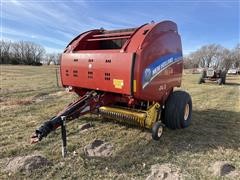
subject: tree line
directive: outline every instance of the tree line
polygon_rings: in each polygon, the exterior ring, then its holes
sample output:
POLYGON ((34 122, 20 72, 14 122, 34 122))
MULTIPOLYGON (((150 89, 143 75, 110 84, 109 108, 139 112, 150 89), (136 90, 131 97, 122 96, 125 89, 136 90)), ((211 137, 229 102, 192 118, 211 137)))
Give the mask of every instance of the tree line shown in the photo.
POLYGON ((0 64, 10 64, 19 65, 17 64, 24 65, 37 65, 48 64, 52 62, 55 64, 59 64, 60 62, 60 54, 56 53, 46 53, 46 51, 43 46, 40 45, 33 42, 25 41, 12 42, 12 41, 1 40, 0 43, 0 64))
POLYGON ((234 48, 230 50, 220 45, 216 44, 212 44, 208 45, 205 45, 200 48, 194 52, 190 53, 188 56, 184 57, 184 68, 207 68, 211 67, 212 68, 224 70, 226 71, 231 68, 239 68, 240 66, 240 44, 237 44, 234 48))
MULTIPOLYGON (((31 42, 25 41, 21 41, 15 42, 0 40, 0 64, 11 64, 34 65, 38 65, 54 63, 55 64, 60 64, 60 53, 46 53, 44 47, 38 44, 31 42)), ((209 45, 204 45, 199 49, 184 57, 184 68, 188 69, 189 68, 206 68, 210 67, 227 70, 232 67, 236 68, 240 67, 240 44, 237 44, 236 47, 230 50, 220 45, 216 44, 211 44, 209 45)))

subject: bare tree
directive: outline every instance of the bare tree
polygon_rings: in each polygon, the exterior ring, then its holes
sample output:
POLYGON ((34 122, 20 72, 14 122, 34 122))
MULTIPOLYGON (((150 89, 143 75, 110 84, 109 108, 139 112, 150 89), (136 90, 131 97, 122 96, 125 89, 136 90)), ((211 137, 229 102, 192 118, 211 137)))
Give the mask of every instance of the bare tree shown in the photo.
POLYGON ((194 52, 189 55, 189 58, 195 61, 196 61, 199 66, 200 67, 204 68, 205 67, 209 67, 216 66, 216 64, 221 53, 224 48, 220 45, 214 44, 210 44, 212 45, 206 45, 201 47, 201 48, 194 52))
POLYGON ((190 56, 186 56, 186 58, 185 56, 183 60, 184 64, 184 68, 187 69, 198 68, 199 64, 198 66, 198 61, 194 59, 190 56))
POLYGON ((240 48, 239 44, 234 48, 235 49, 229 50, 225 48, 223 50, 219 59, 218 64, 219 64, 219 68, 224 69, 227 71, 228 70, 232 67, 239 67, 240 61, 240 48))
POLYGON ((38 63, 36 64, 40 63, 41 60, 46 52, 44 48, 41 46, 37 44, 31 43, 30 46, 31 57, 34 63, 38 63))
POLYGON ((61 55, 60 53, 50 53, 46 54, 46 59, 45 57, 46 61, 46 62, 48 65, 52 62, 57 65, 61 64, 60 63, 60 59, 61 55))
POLYGON ((240 44, 239 42, 233 50, 232 51, 232 52, 233 64, 234 62, 233 66, 237 68, 240 67, 240 44))
POLYGON ((55 59, 55 53, 50 53, 46 54, 46 62, 48 65, 52 63, 52 61, 55 65, 56 64, 55 59))
POLYGON ((60 65, 61 61, 60 63, 61 59, 61 53, 57 53, 56 56, 56 64, 59 65, 60 65))
POLYGON ((10 62, 8 63, 15 64, 23 64, 23 54, 21 52, 21 47, 20 43, 16 42, 12 43, 11 53, 11 57, 12 57, 10 62))
POLYGON ((1 40, 0 43, 0 53, 1 59, 0 57, 1 64, 5 64, 9 62, 10 58, 10 54, 11 42, 1 40))
POLYGON ((233 63, 233 59, 232 52, 229 50, 225 48, 225 49, 222 50, 220 57, 217 62, 217 66, 218 68, 223 70, 228 71, 230 67, 231 67, 233 63))
POLYGON ((18 64, 35 65, 39 65, 41 60, 43 57, 45 53, 45 49, 41 46, 37 44, 31 42, 19 41, 21 42, 16 42, 12 44, 12 52, 14 61, 18 62, 18 64))

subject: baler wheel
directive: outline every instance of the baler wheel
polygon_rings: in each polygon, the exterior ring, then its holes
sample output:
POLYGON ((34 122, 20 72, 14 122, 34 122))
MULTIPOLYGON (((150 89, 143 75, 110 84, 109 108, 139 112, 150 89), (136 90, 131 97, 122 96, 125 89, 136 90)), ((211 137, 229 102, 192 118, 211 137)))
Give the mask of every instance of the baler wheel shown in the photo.
POLYGON ((223 83, 223 78, 220 77, 217 81, 218 85, 222 85, 223 83))
POLYGON ((221 72, 220 76, 222 79, 222 84, 225 84, 226 82, 226 72, 224 71, 222 72, 221 72))
POLYGON ((161 122, 160 121, 156 121, 158 122, 155 122, 152 128, 152 138, 155 140, 159 140, 161 138, 163 131, 163 127, 161 122))
POLYGON ((226 84, 226 74, 223 78, 222 76, 223 80, 222 83, 225 84, 226 84))
POLYGON ((198 81, 198 85, 199 84, 205 83, 205 82, 204 78, 200 77, 198 81))
POLYGON ((169 97, 166 103, 164 116, 164 122, 166 126, 167 127, 171 129, 179 129, 188 127, 190 125, 192 112, 192 101, 190 96, 187 92, 181 91, 174 91, 169 97))
POLYGON ((207 75, 206 76, 206 71, 203 71, 198 81, 198 84, 205 83, 205 79, 207 75))

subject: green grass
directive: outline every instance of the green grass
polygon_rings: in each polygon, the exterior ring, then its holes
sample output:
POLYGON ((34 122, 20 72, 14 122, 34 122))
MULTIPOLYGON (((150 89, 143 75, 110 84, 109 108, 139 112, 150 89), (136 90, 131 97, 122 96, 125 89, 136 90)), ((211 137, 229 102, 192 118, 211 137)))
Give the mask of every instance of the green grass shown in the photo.
POLYGON ((193 101, 193 112, 192 123, 189 128, 182 130, 171 130, 165 129, 164 133, 160 141, 152 141, 150 132, 136 128, 132 128, 109 122, 104 123, 91 117, 79 119, 67 125, 68 137, 68 156, 64 160, 61 156, 61 146, 60 131, 58 130, 50 135, 38 144, 32 145, 29 142, 29 138, 33 131, 47 119, 63 109, 63 107, 78 97, 74 95, 58 91, 64 91, 56 86, 56 80, 55 67, 7 66, 1 66, 1 79, 0 100, 1 112, 0 116, 1 120, 0 125, 0 159, 26 155, 38 152, 44 155, 54 163, 53 166, 40 169, 31 174, 18 173, 16 174, 9 174, 3 171, 5 165, 1 164, 0 177, 4 179, 15 179, 24 178, 35 179, 39 178, 54 179, 64 178, 73 179, 129 179, 133 178, 138 179, 143 179, 149 174, 151 165, 158 163, 171 163, 179 167, 182 171, 186 179, 218 179, 208 171, 208 167, 216 161, 226 160, 231 162, 239 171, 240 167, 240 96, 240 76, 233 76, 227 77, 227 85, 220 86, 215 83, 209 83, 198 85, 197 82, 199 75, 195 74, 184 74, 182 88, 190 93, 193 101), (83 147, 92 141, 95 138, 102 139, 110 142, 114 147, 114 152, 112 156, 107 158, 87 158, 83 152, 83 147), (78 125, 90 120, 94 121, 95 126, 93 129, 81 134, 78 125), (75 156, 74 151, 78 153, 75 156))

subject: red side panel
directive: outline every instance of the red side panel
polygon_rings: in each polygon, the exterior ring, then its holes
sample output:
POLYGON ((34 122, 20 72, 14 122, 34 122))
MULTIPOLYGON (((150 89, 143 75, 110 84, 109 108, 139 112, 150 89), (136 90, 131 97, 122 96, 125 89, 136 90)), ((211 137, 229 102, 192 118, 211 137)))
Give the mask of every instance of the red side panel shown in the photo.
POLYGON ((62 82, 64 86, 70 86, 91 89, 99 90, 118 93, 130 95, 132 91, 131 83, 132 75, 133 53, 65 53, 62 55, 61 66, 61 74, 62 82))

